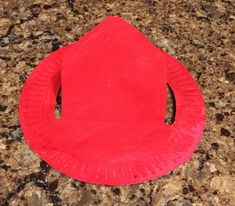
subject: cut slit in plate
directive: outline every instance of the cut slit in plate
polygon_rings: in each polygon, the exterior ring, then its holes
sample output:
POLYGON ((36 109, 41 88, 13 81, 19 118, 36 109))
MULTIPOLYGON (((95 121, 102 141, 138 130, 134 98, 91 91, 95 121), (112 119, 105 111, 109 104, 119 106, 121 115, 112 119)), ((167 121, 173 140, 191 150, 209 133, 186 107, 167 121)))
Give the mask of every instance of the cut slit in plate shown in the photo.
POLYGON ((58 92, 57 94, 55 107, 54 116, 55 119, 61 119, 62 113, 62 100, 61 87, 60 87, 58 92))
POLYGON ((19 116, 22 129, 27 142, 36 153, 51 166, 63 173, 73 178, 92 183, 111 185, 121 185, 138 183, 156 178, 166 174, 185 162, 189 160, 200 141, 203 131, 205 119, 205 107, 202 96, 196 83, 190 74, 180 62, 161 50, 156 48, 137 30, 123 19, 116 17, 108 17, 74 44, 69 45, 58 50, 47 57, 37 66, 27 80, 21 93, 19 107, 19 116), (174 121, 171 125, 165 123, 167 100, 167 83, 174 93, 176 108, 176 114, 172 113, 174 121), (62 116, 58 119, 54 118, 57 96, 60 86, 62 90, 62 116), (188 87, 193 95, 189 95, 188 87), (181 82, 182 78, 186 82, 181 82))
POLYGON ((168 124, 172 125, 173 124, 175 120, 176 110, 176 104, 174 94, 172 90, 169 85, 168 83, 167 86, 167 103, 166 110, 165 119, 165 123, 168 124))

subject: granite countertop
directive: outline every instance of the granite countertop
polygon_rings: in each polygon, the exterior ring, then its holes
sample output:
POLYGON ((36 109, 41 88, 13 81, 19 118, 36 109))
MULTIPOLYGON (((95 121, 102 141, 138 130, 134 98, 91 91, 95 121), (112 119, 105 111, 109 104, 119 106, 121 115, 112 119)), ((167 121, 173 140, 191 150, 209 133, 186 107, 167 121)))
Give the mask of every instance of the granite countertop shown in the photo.
POLYGON ((234 29, 235 21, 233 0, 201 1, 174 1, 139 0, 135 1, 101 1, 53 0, 2 0, 0 6, 0 205, 38 206, 69 205, 79 206, 84 205, 118 205, 195 206, 218 206, 223 205, 230 206, 235 205, 235 155, 234 144, 235 82, 234 29), (144 33, 152 43, 178 58, 189 70, 197 82, 203 94, 207 110, 207 117, 204 135, 199 147, 194 153, 190 161, 168 174, 155 180, 139 184, 120 187, 114 187, 84 183, 68 177, 53 169, 38 157, 28 146, 22 134, 18 118, 18 108, 19 94, 26 79, 37 63, 50 53, 61 47, 78 39, 108 15, 115 15, 123 17, 144 33))

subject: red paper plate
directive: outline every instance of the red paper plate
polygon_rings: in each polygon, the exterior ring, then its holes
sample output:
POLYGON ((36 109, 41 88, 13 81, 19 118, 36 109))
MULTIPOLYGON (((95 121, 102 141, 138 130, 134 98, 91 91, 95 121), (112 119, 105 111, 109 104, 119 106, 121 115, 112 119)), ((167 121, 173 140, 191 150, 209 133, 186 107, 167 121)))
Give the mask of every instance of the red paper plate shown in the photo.
POLYGON ((141 182, 153 179, 168 173, 189 159, 201 139, 205 120, 205 108, 202 96, 195 81, 182 64, 171 56, 155 47, 136 29, 124 20, 117 17, 108 17, 78 41, 56 51, 43 60, 34 70, 25 83, 21 94, 19 106, 19 113, 22 130, 29 145, 39 156, 54 168, 69 176, 86 182, 113 185, 121 185, 141 182), (172 89, 176 100, 176 115, 174 125, 168 125, 164 123, 166 109, 167 89, 167 82, 172 89), (54 119, 54 112, 57 93, 60 85, 62 89, 62 119, 54 119))

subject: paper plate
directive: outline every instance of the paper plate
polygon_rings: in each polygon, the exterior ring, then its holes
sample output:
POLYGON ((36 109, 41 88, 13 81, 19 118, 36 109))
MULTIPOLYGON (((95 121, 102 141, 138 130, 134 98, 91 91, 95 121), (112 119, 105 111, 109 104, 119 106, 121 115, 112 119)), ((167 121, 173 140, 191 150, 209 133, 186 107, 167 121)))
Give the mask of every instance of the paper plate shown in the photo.
POLYGON ((203 131, 205 119, 205 108, 202 96, 195 81, 190 74, 180 62, 168 54, 155 47, 136 29, 124 20, 118 17, 108 17, 76 42, 58 50, 47 57, 35 68, 25 83, 21 94, 19 106, 19 115, 22 129, 27 142, 36 153, 51 166, 63 173, 76 179, 92 183, 112 185, 123 185, 141 182, 153 179, 166 174, 188 160, 200 141, 203 131), (172 89, 176 100, 176 114, 175 121, 171 126, 164 123, 166 109, 167 93, 167 82, 172 89), (62 90, 62 115, 60 119, 54 119, 54 113, 56 98, 60 86, 62 90))

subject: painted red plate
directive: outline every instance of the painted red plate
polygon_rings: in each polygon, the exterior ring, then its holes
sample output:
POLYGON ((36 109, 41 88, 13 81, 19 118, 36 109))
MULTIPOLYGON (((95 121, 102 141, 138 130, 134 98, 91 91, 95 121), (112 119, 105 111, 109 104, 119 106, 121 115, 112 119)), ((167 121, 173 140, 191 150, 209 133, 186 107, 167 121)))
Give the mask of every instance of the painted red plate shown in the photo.
POLYGON ((19 106, 19 115, 22 129, 27 142, 36 153, 52 167, 69 176, 86 182, 111 185, 122 185, 136 183, 153 179, 168 173, 189 159, 200 141, 203 131, 205 119, 205 108, 202 96, 195 81, 182 64, 171 56, 157 48, 136 29, 124 20, 118 17, 108 17, 84 36, 78 41, 56 51, 43 60, 34 70, 25 83, 21 94, 19 106), (175 121, 171 126, 164 123, 166 109, 167 91, 167 82, 172 89, 176 100, 176 114, 175 121), (62 89, 62 119, 54 119, 54 112, 57 93, 60 85, 62 89))

